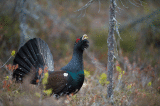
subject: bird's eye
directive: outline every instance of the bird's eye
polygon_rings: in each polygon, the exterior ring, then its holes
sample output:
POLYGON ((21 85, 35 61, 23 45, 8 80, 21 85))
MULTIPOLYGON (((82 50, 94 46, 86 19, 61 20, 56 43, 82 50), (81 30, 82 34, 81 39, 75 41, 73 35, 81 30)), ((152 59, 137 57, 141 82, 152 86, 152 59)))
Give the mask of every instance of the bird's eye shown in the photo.
POLYGON ((80 40, 78 37, 76 40, 76 42, 77 44, 80 40))

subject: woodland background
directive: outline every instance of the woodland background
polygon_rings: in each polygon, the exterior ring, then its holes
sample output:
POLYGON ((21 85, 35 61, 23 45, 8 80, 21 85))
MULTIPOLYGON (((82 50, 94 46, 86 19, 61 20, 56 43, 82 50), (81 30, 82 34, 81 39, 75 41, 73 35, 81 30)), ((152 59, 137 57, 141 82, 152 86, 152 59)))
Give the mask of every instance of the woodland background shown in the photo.
MULTIPOLYGON (((107 92, 107 78, 106 74, 107 64, 107 40, 109 25, 109 0, 97 0, 94 2, 86 9, 81 12, 76 11, 87 3, 90 0, 27 0, 25 15, 25 22, 26 26, 22 28, 21 25, 23 22, 20 16, 22 9, 19 4, 19 0, 0 0, 0 67, 8 60, 13 50, 18 51, 18 48, 27 40, 36 37, 43 39, 48 45, 53 55, 55 70, 58 70, 69 62, 71 58, 73 49, 73 45, 76 39, 84 34, 88 35, 90 43, 90 47, 84 52, 84 66, 86 78, 85 77, 85 82, 81 90, 69 100, 65 97, 64 97, 56 101, 54 97, 49 97, 44 99, 40 97, 41 92, 40 88, 32 85, 27 80, 22 84, 15 84, 11 79, 11 72, 6 65, 12 64, 13 58, 2 68, 0 68, 0 105, 5 106, 25 106, 32 105, 30 106, 40 105, 45 106, 60 105, 77 106, 75 105, 88 106, 101 106, 108 105, 107 92), (20 36, 25 29, 25 36, 20 36), (6 80, 7 86, 3 85, 6 80), (21 40, 25 38, 25 41, 21 40)), ((122 40, 118 37, 115 30, 115 35, 117 48, 115 51, 116 55, 114 73, 114 104, 117 106, 160 106, 160 52, 160 0, 117 0, 117 6, 120 8, 116 8, 116 18, 119 23, 117 26, 119 30, 122 40)))

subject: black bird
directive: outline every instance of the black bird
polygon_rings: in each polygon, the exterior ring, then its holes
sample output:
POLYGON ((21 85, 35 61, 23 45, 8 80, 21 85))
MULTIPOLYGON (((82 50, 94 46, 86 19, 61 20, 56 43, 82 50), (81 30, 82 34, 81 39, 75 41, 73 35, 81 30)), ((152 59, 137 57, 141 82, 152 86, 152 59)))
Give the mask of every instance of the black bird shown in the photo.
POLYGON ((16 81, 23 81, 23 77, 28 74, 29 74, 33 67, 34 69, 35 75, 32 81, 30 82, 33 84, 37 84, 37 80, 41 79, 41 75, 39 75, 39 69, 45 70, 44 69, 46 66, 48 69, 49 76, 47 80, 48 80, 46 86, 46 90, 48 89, 52 89, 52 94, 55 94, 57 98, 58 97, 62 95, 65 95, 74 94, 78 92, 82 86, 84 81, 84 76, 83 57, 83 53, 84 49, 89 47, 89 41, 86 39, 88 38, 86 34, 85 34, 80 38, 76 39, 76 41, 74 45, 73 54, 71 61, 65 66, 63 67, 58 71, 54 71, 54 63, 52 55, 48 46, 43 40, 39 38, 35 38, 30 40, 24 44, 25 45, 21 47, 17 53, 13 61, 13 65, 17 65, 18 63, 18 67, 13 73, 13 78, 16 78, 16 81))

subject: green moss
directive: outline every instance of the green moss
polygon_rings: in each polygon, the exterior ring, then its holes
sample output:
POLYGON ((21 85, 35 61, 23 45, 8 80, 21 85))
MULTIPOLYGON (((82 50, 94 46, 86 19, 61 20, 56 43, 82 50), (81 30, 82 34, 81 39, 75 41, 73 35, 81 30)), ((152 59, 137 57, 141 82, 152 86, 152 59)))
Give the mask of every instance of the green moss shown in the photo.
POLYGON ((73 95, 72 98, 74 100, 76 100, 77 96, 78 95, 73 95))
POLYGON ((109 81, 107 81, 107 75, 104 73, 102 73, 99 79, 99 83, 102 85, 109 84, 109 81))
POLYGON ((49 90, 43 90, 44 93, 48 95, 48 96, 52 94, 52 89, 47 89, 49 90))
POLYGON ((122 71, 120 67, 118 66, 116 66, 116 70, 121 73, 122 71))
POLYGON ((47 71, 45 74, 44 72, 44 77, 42 81, 43 86, 44 85, 48 83, 48 77, 49 75, 47 71))
POLYGON ((86 70, 84 70, 84 73, 85 77, 89 77, 90 76, 90 72, 89 72, 86 70))
POLYGON ((41 96, 39 92, 38 94, 36 91, 35 95, 38 97, 40 97, 41 96))
POLYGON ((151 81, 146 85, 151 86, 152 85, 151 81))

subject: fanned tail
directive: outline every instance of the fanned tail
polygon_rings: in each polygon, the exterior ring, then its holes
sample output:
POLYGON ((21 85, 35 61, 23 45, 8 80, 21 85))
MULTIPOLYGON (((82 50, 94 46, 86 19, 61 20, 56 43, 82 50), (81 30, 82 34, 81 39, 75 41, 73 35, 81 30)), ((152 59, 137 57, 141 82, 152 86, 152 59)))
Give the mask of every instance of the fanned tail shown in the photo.
POLYGON ((18 68, 15 70, 14 70, 13 74, 13 78, 16 78, 17 81, 22 81, 22 78, 31 71, 31 68, 36 69, 32 71, 34 71, 36 70, 35 78, 33 79, 31 83, 36 84, 36 80, 40 78, 39 74, 38 76, 38 71, 40 67, 43 71, 45 66, 46 67, 47 66, 49 72, 54 71, 54 64, 52 55, 48 46, 44 41, 39 38, 35 38, 28 41, 28 42, 24 44, 25 45, 21 47, 17 53, 13 61, 13 65, 14 65, 18 64, 18 68))

